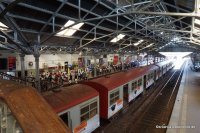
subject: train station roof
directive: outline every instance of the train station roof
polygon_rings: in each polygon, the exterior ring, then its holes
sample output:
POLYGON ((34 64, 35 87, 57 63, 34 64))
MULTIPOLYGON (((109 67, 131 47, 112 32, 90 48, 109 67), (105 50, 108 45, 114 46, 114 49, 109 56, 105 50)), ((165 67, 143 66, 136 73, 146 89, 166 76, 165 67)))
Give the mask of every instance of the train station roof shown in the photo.
POLYGON ((195 51, 199 50, 199 30, 200 26, 199 9, 199 4, 198 0, 137 0, 133 1, 129 0, 46 0, 41 0, 37 1, 33 0, 2 0, 0 3, 0 30, 0 41, 5 50, 6 49, 28 54, 47 53, 78 53, 81 51, 90 54, 123 53, 121 54, 132 53, 158 51, 172 51, 174 48, 176 52, 184 49, 186 51, 195 51))

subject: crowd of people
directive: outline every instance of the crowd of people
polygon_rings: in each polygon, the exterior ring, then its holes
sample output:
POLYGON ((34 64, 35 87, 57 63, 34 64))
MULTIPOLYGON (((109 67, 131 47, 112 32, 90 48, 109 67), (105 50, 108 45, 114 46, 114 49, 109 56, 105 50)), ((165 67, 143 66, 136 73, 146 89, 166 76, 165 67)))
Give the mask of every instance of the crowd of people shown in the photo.
POLYGON ((81 70, 70 70, 70 72, 69 73, 65 72, 57 71, 59 72, 44 72, 40 74, 40 79, 41 81, 46 80, 53 83, 60 84, 68 83, 77 82, 79 80, 86 80, 88 77, 89 72, 85 71, 84 71, 80 69, 81 70))
MULTIPOLYGON (((68 73, 64 71, 57 71, 55 72, 45 71, 41 73, 40 74, 40 80, 41 88, 45 89, 43 90, 48 90, 48 88, 51 88, 55 86, 56 85, 65 85, 69 84, 76 83, 81 80, 86 80, 89 78, 95 77, 95 68, 93 67, 87 67, 89 68, 84 68, 70 69, 68 72, 68 73)), ((122 70, 122 66, 120 63, 119 65, 115 65, 101 66, 97 65, 96 68, 96 76, 106 75, 107 74, 115 72, 120 71, 122 70)), ((124 69, 128 69, 135 66, 129 64, 124 64, 124 69)), ((33 77, 32 72, 31 75, 28 77, 33 77)))

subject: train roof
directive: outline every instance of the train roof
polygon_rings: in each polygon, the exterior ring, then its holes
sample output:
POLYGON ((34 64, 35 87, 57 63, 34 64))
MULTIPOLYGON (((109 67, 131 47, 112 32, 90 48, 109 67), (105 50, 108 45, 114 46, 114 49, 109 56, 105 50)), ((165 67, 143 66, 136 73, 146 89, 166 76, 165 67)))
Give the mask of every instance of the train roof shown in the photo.
POLYGON ((130 70, 122 72, 117 73, 110 75, 98 78, 88 81, 85 82, 92 82, 96 84, 100 84, 104 86, 108 91, 112 90, 124 84, 125 84, 130 81, 143 75, 148 71, 153 70, 159 67, 154 65, 148 65, 150 66, 146 66, 134 68, 130 70))
POLYGON ((171 62, 172 64, 172 61, 168 60, 167 61, 163 61, 163 62, 156 63, 156 65, 160 67, 164 65, 169 64, 171 62))
POLYGON ((67 128, 63 122, 55 113, 47 103, 36 90, 31 87, 30 87, 23 85, 18 84, 11 81, 0 80, 0 99, 7 104, 12 113, 17 120, 23 131, 23 132, 28 133, 42 133, 46 132, 51 133, 64 133, 62 132, 70 133, 71 131, 67 128))
POLYGON ((77 85, 72 85, 67 87, 63 87, 62 86, 61 91, 56 92, 52 92, 52 91, 44 93, 43 95, 46 100, 52 107, 57 113, 61 112, 72 107, 88 100, 99 95, 99 94, 96 90, 91 87, 87 85, 79 84, 75 84, 77 85))

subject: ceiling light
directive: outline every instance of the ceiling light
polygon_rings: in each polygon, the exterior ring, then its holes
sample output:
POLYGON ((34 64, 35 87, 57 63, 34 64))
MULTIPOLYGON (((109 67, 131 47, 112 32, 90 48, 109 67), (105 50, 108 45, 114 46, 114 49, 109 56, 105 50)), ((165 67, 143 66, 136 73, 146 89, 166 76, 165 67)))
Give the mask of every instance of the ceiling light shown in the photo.
POLYGON ((200 31, 200 29, 196 27, 195 27, 193 32, 197 33, 197 35, 200 31))
POLYGON ((152 43, 147 46, 145 47, 150 47, 155 43, 152 43))
POLYGON ((116 42, 120 40, 126 36, 123 34, 119 34, 117 37, 113 38, 110 42, 116 42))
POLYGON ((134 46, 137 46, 145 40, 139 40, 138 42, 134 43, 134 46))
POLYGON ((74 24, 75 22, 70 20, 60 29, 63 31, 58 32, 57 35, 62 36, 66 36, 67 37, 71 36, 78 30, 82 27, 84 23, 79 23, 69 28, 62 30, 63 28, 68 27, 74 24))
POLYGON ((200 20, 199 19, 195 19, 195 24, 196 24, 200 25, 200 20))
POLYGON ((6 25, 1 22, 0 23, 0 30, 7 30, 8 28, 6 25))

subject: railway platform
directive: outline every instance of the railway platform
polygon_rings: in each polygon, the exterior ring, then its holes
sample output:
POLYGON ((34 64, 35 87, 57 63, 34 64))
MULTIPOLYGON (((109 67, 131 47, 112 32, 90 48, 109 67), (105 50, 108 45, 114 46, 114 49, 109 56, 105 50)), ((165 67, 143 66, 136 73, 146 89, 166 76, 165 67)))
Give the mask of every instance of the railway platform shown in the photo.
POLYGON ((186 65, 179 89, 179 90, 174 106, 172 113, 171 118, 168 125, 167 133, 199 133, 200 131, 200 106, 200 74, 199 72, 195 72, 190 69, 190 67, 192 64, 193 63, 189 60, 186 65))

